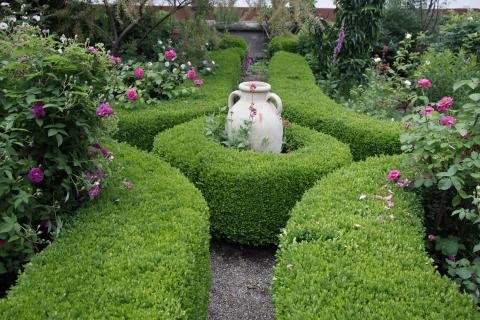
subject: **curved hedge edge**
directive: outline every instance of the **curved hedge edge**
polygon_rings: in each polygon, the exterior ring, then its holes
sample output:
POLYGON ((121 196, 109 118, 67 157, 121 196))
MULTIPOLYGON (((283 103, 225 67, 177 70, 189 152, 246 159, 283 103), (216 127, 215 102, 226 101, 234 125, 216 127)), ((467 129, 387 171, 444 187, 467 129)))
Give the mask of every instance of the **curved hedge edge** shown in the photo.
POLYGON ((316 84, 315 79, 305 59, 301 55, 284 52, 279 52, 272 58, 269 69, 269 81, 272 86, 272 90, 280 96, 284 103, 284 118, 297 123, 331 135, 343 142, 349 144, 355 160, 359 160, 375 155, 400 153, 400 145, 399 136, 402 130, 401 123, 384 120, 375 119, 346 109, 323 94, 316 84))
POLYGON ((219 49, 239 48, 243 50, 243 52, 247 52, 248 46, 248 44, 244 38, 238 35, 224 34, 221 38, 218 45, 219 49))
POLYGON ((17 284, 0 303, 0 319, 103 319, 112 318, 151 319, 205 319, 207 313, 210 277, 208 208, 199 191, 178 171, 156 157, 123 144, 113 150, 121 176, 111 178, 101 197, 79 211, 73 222, 64 229, 59 239, 32 259, 19 279, 17 284), (122 187, 122 179, 130 179, 134 186, 129 190, 122 187))
POLYGON ((315 181, 338 168, 351 163, 352 157, 347 146, 330 136, 293 124, 286 128, 287 141, 300 148, 287 154, 260 153, 251 151, 239 151, 235 149, 228 149, 217 143, 209 140, 204 136, 205 118, 203 117, 175 127, 159 134, 155 139, 153 151, 186 174, 201 190, 208 203, 211 214, 211 231, 214 236, 243 244, 258 245, 276 243, 281 228, 285 226, 289 216, 289 212, 302 195, 315 181))
POLYGON ((227 98, 233 87, 237 84, 241 74, 241 62, 245 53, 244 49, 236 48, 223 50, 214 52, 210 55, 220 67, 215 75, 206 77, 204 84, 199 90, 199 92, 191 96, 166 101, 160 105, 152 106, 148 106, 143 109, 123 110, 118 110, 119 120, 119 130, 115 137, 120 141, 124 141, 143 150, 150 150, 155 136, 159 132, 195 118, 205 114, 214 112, 227 103, 227 98))
POLYGON ((297 35, 291 34, 287 34, 285 35, 280 35, 273 37, 267 47, 267 52, 269 57, 272 57, 276 52, 283 51, 294 53, 298 53, 299 49, 299 39, 297 35))
POLYGON ((375 195, 387 196, 389 189, 382 189, 388 170, 398 167, 402 156, 385 156, 378 158, 372 158, 341 169, 327 176, 310 189, 292 211, 290 219, 282 235, 273 284, 273 297, 277 318, 293 320, 328 319, 478 319, 472 300, 459 292, 453 281, 438 274, 424 251, 424 231, 421 220, 424 211, 414 193, 392 186, 394 206, 390 211, 385 209, 385 201, 376 199, 375 195), (363 193, 369 198, 363 201, 358 198, 363 193), (381 214, 386 220, 379 219, 381 214))

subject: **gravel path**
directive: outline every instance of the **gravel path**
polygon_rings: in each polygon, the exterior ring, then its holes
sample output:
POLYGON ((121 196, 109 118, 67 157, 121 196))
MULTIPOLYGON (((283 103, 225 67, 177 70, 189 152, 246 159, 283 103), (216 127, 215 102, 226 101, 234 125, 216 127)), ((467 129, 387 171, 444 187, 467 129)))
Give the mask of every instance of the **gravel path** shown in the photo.
POLYGON ((211 246, 212 288, 211 286, 208 320, 270 320, 275 318, 270 292, 269 293, 272 276, 272 268, 275 263, 275 247, 259 248, 228 244, 222 242, 212 241, 211 246))

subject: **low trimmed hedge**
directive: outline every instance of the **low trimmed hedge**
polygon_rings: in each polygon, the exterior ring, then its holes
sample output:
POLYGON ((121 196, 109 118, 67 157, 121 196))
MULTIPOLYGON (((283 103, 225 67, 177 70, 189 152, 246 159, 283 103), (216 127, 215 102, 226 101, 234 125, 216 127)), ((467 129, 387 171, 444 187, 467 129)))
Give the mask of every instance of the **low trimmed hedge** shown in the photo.
POLYGON ((289 216, 289 212, 295 203, 314 182, 326 174, 351 162, 351 156, 348 147, 330 136, 295 125, 286 128, 286 137, 293 150, 286 154, 260 153, 252 151, 241 151, 226 148, 216 142, 208 140, 204 135, 206 119, 202 117, 160 133, 155 139, 153 151, 178 168, 194 182, 202 192, 209 205, 211 217, 211 230, 213 235, 243 244, 260 245, 277 242, 280 229, 285 226, 289 216))
POLYGON ((221 49, 237 48, 241 48, 245 53, 248 49, 248 45, 244 38, 240 36, 235 35, 225 34, 220 39, 218 47, 221 49))
POLYGON ((291 34, 285 35, 280 35, 273 37, 267 47, 268 56, 272 57, 276 52, 283 51, 294 53, 299 53, 299 40, 298 36, 291 34))
POLYGON ((0 319, 160 319, 206 319, 210 281, 208 208, 199 191, 179 172, 156 157, 122 144, 116 151, 114 147, 115 162, 125 169, 119 171, 121 176, 109 180, 109 186, 100 197, 87 207, 80 209, 75 220, 63 230, 60 238, 32 259, 19 279, 17 284, 0 303, 0 319), (131 179, 133 186, 130 190, 122 187, 122 179, 131 179))
POLYGON ((275 91, 282 99, 284 103, 284 118, 294 122, 334 136, 339 140, 350 145, 354 159, 359 160, 364 159, 369 156, 384 154, 393 154, 400 153, 400 145, 399 136, 402 130, 401 123, 384 120, 375 119, 346 109, 326 96, 315 83, 315 79, 307 63, 303 57, 297 54, 278 52, 271 61, 269 68, 269 81, 275 91))
POLYGON ((424 250, 424 232, 421 219, 424 211, 414 193, 392 186, 394 206, 389 212, 385 208, 385 201, 376 199, 376 195, 386 196, 389 189, 382 189, 389 169, 398 168, 402 156, 386 156, 378 158, 372 158, 341 169, 327 176, 308 191, 292 211, 290 219, 281 237, 273 286, 273 296, 277 319, 299 320, 324 319, 479 319, 472 300, 466 295, 461 294, 455 284, 449 279, 438 274, 424 250), (369 197, 366 201, 358 198, 363 192, 369 197), (379 219, 380 215, 385 215, 385 222, 379 219), (394 219, 389 218, 390 213, 394 215, 394 219))
POLYGON ((226 103, 228 95, 237 83, 241 75, 241 64, 245 51, 239 48, 234 48, 225 50, 213 52, 212 57, 220 67, 215 75, 206 77, 204 85, 200 88, 199 92, 186 98, 180 98, 166 101, 160 105, 152 106, 147 106, 143 109, 123 110, 117 110, 119 117, 119 130, 116 136, 118 140, 127 142, 132 145, 144 150, 150 150, 155 136, 159 132, 195 118, 205 114, 213 112, 226 103))

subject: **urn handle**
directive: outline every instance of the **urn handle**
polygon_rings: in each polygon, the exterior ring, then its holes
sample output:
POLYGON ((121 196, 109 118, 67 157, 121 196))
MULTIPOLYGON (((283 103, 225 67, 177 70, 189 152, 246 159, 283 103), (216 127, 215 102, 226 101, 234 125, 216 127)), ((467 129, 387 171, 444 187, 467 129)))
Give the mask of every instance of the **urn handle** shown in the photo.
POLYGON ((235 90, 237 91, 234 91, 229 95, 228 100, 228 109, 232 109, 231 108, 234 104, 234 99, 236 96, 240 97, 241 93, 241 91, 239 90, 235 90))
POLYGON ((267 97, 267 101, 268 101, 272 99, 275 103, 277 111, 277 115, 278 113, 280 116, 283 111, 283 106, 281 98, 278 95, 274 93, 268 93, 267 97))

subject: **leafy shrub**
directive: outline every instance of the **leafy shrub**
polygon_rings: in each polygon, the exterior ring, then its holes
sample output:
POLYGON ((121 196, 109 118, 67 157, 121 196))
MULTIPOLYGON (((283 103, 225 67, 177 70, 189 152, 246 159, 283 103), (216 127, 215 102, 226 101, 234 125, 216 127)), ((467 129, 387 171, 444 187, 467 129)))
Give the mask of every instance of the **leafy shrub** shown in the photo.
POLYGON ((220 48, 218 49, 240 48, 245 51, 247 51, 248 47, 248 45, 246 41, 240 36, 225 34, 220 38, 220 39, 218 47, 220 48))
POLYGON ((279 231, 285 224, 289 216, 288 212, 305 191, 317 180, 329 172, 351 162, 351 155, 347 146, 329 136, 293 124, 286 128, 286 140, 290 142, 291 151, 286 154, 260 153, 252 151, 241 151, 225 147, 214 141, 209 140, 204 134, 205 118, 200 118, 160 133, 155 139, 153 151, 181 170, 185 174, 199 187, 207 201, 211 212, 211 228, 213 235, 244 244, 261 245, 276 242, 279 231))
POLYGON ((279 52, 271 59, 269 70, 269 81, 281 97, 285 105, 284 117, 291 121, 331 135, 350 146, 354 159, 358 160, 373 155, 400 153, 400 147, 399 136, 402 131, 400 124, 375 119, 347 110, 324 95, 315 83, 315 79, 304 58, 292 53, 279 52))
POLYGON ((154 137, 159 132, 207 113, 215 112, 220 106, 224 105, 227 97, 234 85, 236 85, 240 76, 240 70, 241 60, 245 53, 242 49, 236 48, 211 53, 211 55, 221 67, 216 75, 207 77, 205 79, 204 85, 194 94, 184 99, 175 99, 163 102, 160 107, 150 106, 144 108, 132 110, 118 110, 119 116, 119 130, 116 136, 119 140, 127 142, 142 149, 148 150, 151 149, 154 137))
MULTIPOLYGON (((455 100, 446 97, 435 103, 431 103, 425 96, 417 98, 424 105, 417 108, 415 113, 405 119, 407 131, 402 135, 402 149, 409 155, 405 164, 414 174, 414 185, 424 193, 427 208, 428 228, 431 234, 429 241, 435 244, 435 250, 440 251, 436 256, 437 263, 441 265, 441 270, 446 271, 452 276, 462 289, 470 294, 476 302, 480 302, 480 240, 478 236, 480 229, 480 148, 480 103, 480 81, 476 78, 469 81, 460 82, 456 87, 468 86, 470 92, 469 103, 459 107, 454 107, 455 100)), ((432 88, 436 87, 434 82, 432 88)))
POLYGON ((2 64, 0 71, 0 134, 2 138, 0 142, 0 259, 0 274, 19 270, 22 263, 29 260, 35 251, 60 231, 62 223, 61 215, 71 211, 79 205, 80 201, 97 196, 106 171, 105 162, 112 156, 106 149, 99 146, 98 141, 106 132, 101 120, 108 126, 116 124, 112 116, 113 110, 105 104, 100 115, 98 97, 102 94, 109 75, 109 64, 105 52, 98 48, 95 54, 91 54, 81 45, 70 40, 57 41, 52 36, 42 35, 39 29, 27 26, 0 31, 0 60, 2 64))
POLYGON ((298 37, 292 34, 288 34, 286 35, 281 35, 273 37, 269 44, 268 43, 267 50, 268 56, 272 57, 276 52, 281 51, 285 51, 289 52, 296 53, 299 51, 298 46, 299 46, 299 42, 298 37))
POLYGON ((85 208, 80 209, 74 221, 66 226, 62 236, 40 254, 36 255, 20 277, 18 283, 0 303, 0 319, 42 319, 52 317, 62 319, 127 317, 134 319, 206 319, 210 278, 209 271, 209 244, 208 209, 199 191, 179 172, 155 157, 123 144, 110 146, 115 153, 115 173, 110 180, 110 186, 97 201, 85 208), (131 189, 127 189, 122 182, 126 178, 131 181, 131 189))
POLYGON ((422 211, 418 198, 412 193, 396 187, 392 188, 393 196, 385 187, 385 176, 389 170, 398 166, 403 159, 400 155, 368 159, 341 169, 325 177, 304 195, 291 212, 291 217, 281 237, 273 285, 273 298, 277 319, 368 319, 448 319, 452 318, 477 319, 478 314, 470 300, 459 294, 455 285, 437 273, 425 253, 423 243, 422 211), (390 196, 394 206, 387 210, 385 198, 390 196))

